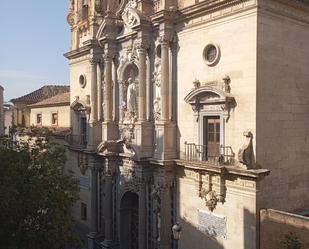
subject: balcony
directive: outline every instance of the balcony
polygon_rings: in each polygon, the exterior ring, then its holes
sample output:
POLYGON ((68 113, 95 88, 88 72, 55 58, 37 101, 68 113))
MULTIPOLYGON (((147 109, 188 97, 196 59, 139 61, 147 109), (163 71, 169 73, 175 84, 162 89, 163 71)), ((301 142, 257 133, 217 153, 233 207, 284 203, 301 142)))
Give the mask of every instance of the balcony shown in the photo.
POLYGON ((194 162, 204 162, 215 166, 232 165, 234 164, 234 160, 235 154, 232 149, 231 146, 226 146, 220 145, 218 153, 212 152, 214 150, 205 145, 198 145, 194 143, 189 143, 185 142, 184 146, 185 150, 181 157, 182 160, 194 162))
POLYGON ((68 134, 70 135, 66 135, 65 140, 70 146, 70 147, 81 148, 79 149, 86 148, 88 142, 87 139, 87 135, 85 134, 77 134, 79 135, 73 134, 68 134))

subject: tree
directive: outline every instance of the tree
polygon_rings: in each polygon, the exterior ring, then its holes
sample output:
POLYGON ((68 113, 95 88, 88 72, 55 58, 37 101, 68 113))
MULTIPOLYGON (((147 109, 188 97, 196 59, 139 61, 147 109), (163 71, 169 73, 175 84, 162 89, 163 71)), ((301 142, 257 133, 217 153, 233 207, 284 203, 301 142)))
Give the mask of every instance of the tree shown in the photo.
POLYGON ((64 174, 65 156, 65 152, 61 146, 49 142, 47 133, 38 137, 30 138, 31 142, 27 142, 14 147, 14 149, 4 148, 0 149, 0 248, 11 249, 62 249, 68 247, 78 247, 81 241, 76 237, 72 231, 74 222, 70 213, 70 208, 78 198, 79 188, 76 180, 71 176, 64 174))
POLYGON ((299 240, 299 239, 294 233, 290 232, 289 234, 285 235, 285 240, 284 244, 285 244, 287 249, 301 249, 302 247, 302 245, 300 241, 299 240))

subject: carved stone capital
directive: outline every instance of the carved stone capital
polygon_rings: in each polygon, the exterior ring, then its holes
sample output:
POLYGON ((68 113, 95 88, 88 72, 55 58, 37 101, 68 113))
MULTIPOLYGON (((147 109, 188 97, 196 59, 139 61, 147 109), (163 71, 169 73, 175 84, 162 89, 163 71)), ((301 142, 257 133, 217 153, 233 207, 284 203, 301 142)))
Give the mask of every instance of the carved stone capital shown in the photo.
POLYGON ((146 51, 150 46, 150 42, 147 40, 145 40, 139 39, 135 41, 135 46, 139 53, 140 52, 146 52, 146 51))
POLYGON ((90 64, 93 66, 94 66, 100 61, 98 59, 94 57, 90 57, 89 60, 90 64))
POLYGON ((161 47, 164 46, 170 46, 171 41, 172 43, 173 38, 172 34, 169 32, 167 32, 163 34, 159 37, 159 41, 161 45, 161 47))

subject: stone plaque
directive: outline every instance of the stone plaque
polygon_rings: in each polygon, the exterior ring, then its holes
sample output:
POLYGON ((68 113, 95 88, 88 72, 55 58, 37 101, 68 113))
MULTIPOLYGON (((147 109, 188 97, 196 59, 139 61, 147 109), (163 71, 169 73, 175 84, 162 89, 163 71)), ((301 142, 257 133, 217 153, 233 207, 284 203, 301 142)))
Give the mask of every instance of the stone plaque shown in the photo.
POLYGON ((201 210, 198 210, 198 229, 202 232, 210 236, 211 237, 221 237, 226 239, 226 235, 227 231, 226 226, 226 217, 222 216, 216 215, 210 212, 201 210))
POLYGON ((88 176, 80 176, 79 183, 80 183, 80 187, 88 189, 90 188, 90 180, 88 176))

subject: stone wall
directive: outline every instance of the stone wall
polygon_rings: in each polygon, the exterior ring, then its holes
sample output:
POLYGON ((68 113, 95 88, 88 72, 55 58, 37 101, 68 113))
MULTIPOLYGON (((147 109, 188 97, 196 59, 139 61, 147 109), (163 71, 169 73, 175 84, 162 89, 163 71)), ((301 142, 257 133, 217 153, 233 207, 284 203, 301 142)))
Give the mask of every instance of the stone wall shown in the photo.
POLYGON ((309 30, 308 21, 302 21, 302 17, 309 16, 304 12, 283 6, 276 1, 263 1, 264 3, 258 12, 257 55, 257 103, 256 152, 257 163, 263 168, 271 169, 271 175, 264 180, 262 200, 258 202, 261 208, 272 208, 290 212, 307 208, 309 204, 308 185, 309 169, 308 165, 309 131, 308 127, 309 119, 309 72, 308 68, 309 60, 309 46, 305 45, 309 38, 309 30))
POLYGON ((203 21, 198 17, 189 21, 185 27, 177 27, 180 29, 178 33, 179 43, 177 69, 178 73, 177 78, 178 82, 177 97, 177 112, 180 114, 177 116, 178 128, 178 144, 180 153, 184 151, 184 145, 185 141, 193 143, 202 144, 199 128, 199 124, 190 105, 184 101, 185 96, 193 89, 193 81, 198 80, 202 84, 219 81, 220 82, 224 77, 229 76, 231 80, 231 94, 235 97, 236 107, 230 111, 230 116, 228 120, 224 125, 224 144, 231 147, 237 153, 244 143, 243 131, 250 130, 255 138, 256 116, 256 43, 256 28, 257 18, 256 9, 252 8, 232 16, 223 18, 218 21, 213 21, 209 22, 203 21), (210 43, 216 43, 220 48, 221 56, 217 64, 213 66, 208 66, 203 57, 203 49, 210 43))
POLYGON ((291 232, 297 236, 302 244, 302 249, 309 248, 309 218, 302 216, 293 214, 271 209, 264 209, 260 211, 260 241, 261 249, 266 249, 285 248, 284 243, 286 240, 285 236, 291 233, 291 232))

